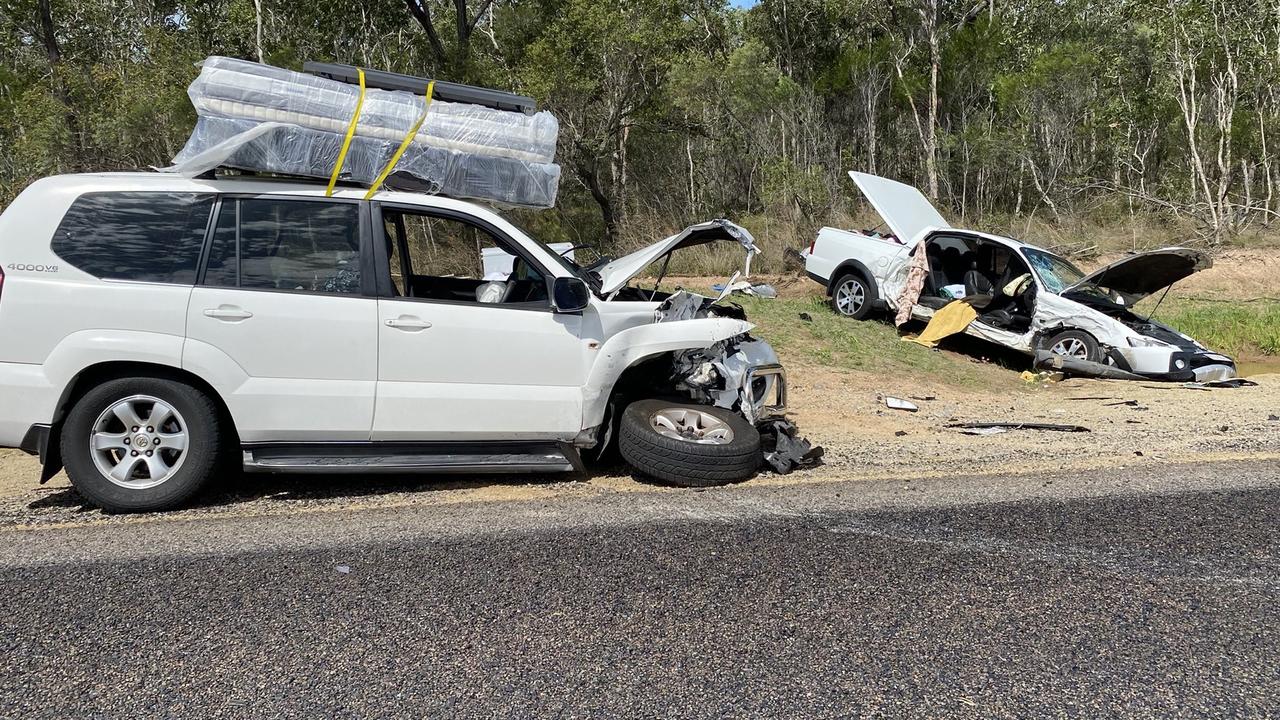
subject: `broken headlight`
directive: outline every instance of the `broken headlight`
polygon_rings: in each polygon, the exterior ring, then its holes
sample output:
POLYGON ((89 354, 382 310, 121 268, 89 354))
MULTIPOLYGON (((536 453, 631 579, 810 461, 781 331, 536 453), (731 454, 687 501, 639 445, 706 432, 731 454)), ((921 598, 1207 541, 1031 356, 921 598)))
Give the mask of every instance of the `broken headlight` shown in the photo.
POLYGON ((1170 348, 1175 347, 1168 343, 1154 338, 1143 336, 1131 336, 1127 338, 1128 344, 1132 347, 1143 347, 1170 348))

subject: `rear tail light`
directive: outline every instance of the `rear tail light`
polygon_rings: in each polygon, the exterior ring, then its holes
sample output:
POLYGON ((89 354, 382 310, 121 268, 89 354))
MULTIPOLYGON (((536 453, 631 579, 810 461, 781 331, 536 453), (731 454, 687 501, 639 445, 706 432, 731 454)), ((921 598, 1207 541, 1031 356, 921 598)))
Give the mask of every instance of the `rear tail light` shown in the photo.
POLYGON ((815 251, 817 238, 815 237, 810 246, 808 251, 810 255, 813 255, 815 251))
POLYGON ((3 269, 0 267, 0 295, 3 291, 4 277, 5 278, 3 269))

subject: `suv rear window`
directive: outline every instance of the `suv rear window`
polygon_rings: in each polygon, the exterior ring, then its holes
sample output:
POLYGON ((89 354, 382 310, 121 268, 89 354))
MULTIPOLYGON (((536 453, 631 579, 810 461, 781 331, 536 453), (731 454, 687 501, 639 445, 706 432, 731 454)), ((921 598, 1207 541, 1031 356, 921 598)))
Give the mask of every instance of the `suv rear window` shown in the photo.
POLYGON ((106 192, 84 194, 74 202, 55 232, 51 250, 67 263, 99 278, 162 283, 193 284, 214 199, 213 194, 150 192, 106 192))

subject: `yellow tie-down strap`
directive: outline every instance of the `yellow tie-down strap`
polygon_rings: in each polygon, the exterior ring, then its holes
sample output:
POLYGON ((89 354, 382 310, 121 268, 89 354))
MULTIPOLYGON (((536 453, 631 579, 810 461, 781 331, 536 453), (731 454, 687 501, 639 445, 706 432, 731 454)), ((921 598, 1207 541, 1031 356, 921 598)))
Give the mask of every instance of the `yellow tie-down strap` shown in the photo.
POLYGON ((369 200, 376 192, 396 166, 409 145, 417 134, 425 121, 432 101, 435 81, 431 81, 426 88, 424 107, 422 114, 410 129, 387 164, 371 185, 363 199, 369 200))
POLYGON ((351 119, 326 190, 326 196, 332 196, 337 181, 344 164, 353 137, 357 127, 366 93, 365 75, 363 70, 358 68, 359 92, 355 109, 351 119))

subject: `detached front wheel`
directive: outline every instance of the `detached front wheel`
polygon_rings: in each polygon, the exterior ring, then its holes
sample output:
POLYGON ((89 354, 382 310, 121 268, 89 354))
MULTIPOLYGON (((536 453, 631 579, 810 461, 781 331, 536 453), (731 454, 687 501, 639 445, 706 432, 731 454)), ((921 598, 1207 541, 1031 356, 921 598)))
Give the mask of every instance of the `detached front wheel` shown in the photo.
POLYGON ((676 403, 659 400, 640 400, 629 405, 623 413, 619 430, 619 449, 624 459, 639 472, 670 484, 683 487, 710 487, 742 481, 754 475, 761 464, 761 441, 759 433, 746 419, 736 413, 716 407, 676 403))

